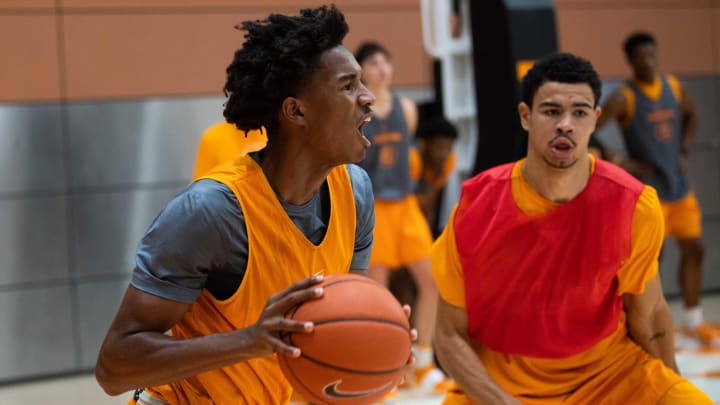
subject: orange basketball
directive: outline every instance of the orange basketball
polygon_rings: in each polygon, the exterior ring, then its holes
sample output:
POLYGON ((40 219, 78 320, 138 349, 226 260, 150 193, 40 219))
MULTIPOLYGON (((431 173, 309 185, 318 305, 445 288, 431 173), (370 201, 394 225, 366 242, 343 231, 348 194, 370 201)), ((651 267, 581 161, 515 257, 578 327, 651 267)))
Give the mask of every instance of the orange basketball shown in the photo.
POLYGON ((319 299, 307 301, 285 315, 291 319, 314 322, 314 332, 307 334, 297 333, 286 336, 285 341, 302 350, 300 358, 293 358, 282 355, 278 356, 281 369, 295 390, 307 400, 317 404, 370 404, 380 399, 397 385, 405 372, 405 366, 411 354, 411 344, 408 320, 400 304, 386 288, 366 277, 350 274, 327 276, 319 286, 324 287, 324 295, 319 299))

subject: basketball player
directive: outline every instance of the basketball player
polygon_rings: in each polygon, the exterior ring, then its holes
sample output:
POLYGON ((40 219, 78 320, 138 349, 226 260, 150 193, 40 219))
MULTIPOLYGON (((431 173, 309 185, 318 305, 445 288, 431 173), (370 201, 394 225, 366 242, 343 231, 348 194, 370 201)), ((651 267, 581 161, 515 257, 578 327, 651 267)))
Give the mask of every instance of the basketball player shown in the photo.
POLYGON ((321 296, 322 290, 314 287, 323 277, 314 275, 366 270, 372 245, 373 203, 371 184, 363 170, 347 163, 362 161, 370 144, 361 129, 369 119, 374 98, 360 80, 361 68, 341 43, 348 30, 343 14, 333 6, 302 10, 299 16, 272 14, 265 20, 243 22, 246 40, 227 69, 225 119, 243 131, 264 126, 267 130, 268 146, 262 151, 223 165, 186 188, 159 214, 140 243, 131 282, 100 351, 96 372, 98 382, 112 396, 139 387, 132 404, 281 404, 289 401, 291 388, 278 367, 276 353, 297 357, 301 351, 282 342, 280 336, 286 332, 311 333, 312 323, 285 320, 284 314, 298 303, 321 296))
POLYGON ((437 298, 437 290, 432 278, 429 256, 432 243, 431 233, 413 192, 413 182, 410 177, 409 158, 410 145, 417 126, 417 108, 414 102, 391 92, 392 68, 389 52, 377 43, 369 42, 360 45, 355 56, 362 68, 363 82, 376 97, 374 107, 375 117, 365 128, 365 134, 373 144, 361 165, 368 173, 372 182, 375 199, 375 213, 376 217, 375 240, 368 271, 369 276, 384 285, 389 285, 389 270, 407 267, 417 285, 418 301, 414 309, 415 326, 418 332, 417 344, 414 349, 416 360, 416 374, 406 379, 406 383, 431 390, 442 378, 441 372, 434 368, 432 348, 432 334, 437 298))
POLYGON ((461 198, 446 228, 433 249, 433 269, 440 293, 435 344, 440 361, 459 386, 445 398, 445 404, 523 404, 527 405, 564 404, 713 404, 709 398, 678 374, 674 356, 672 320, 658 279, 658 256, 663 237, 663 213, 655 191, 612 164, 588 155, 588 141, 602 110, 597 107, 602 82, 588 61, 569 54, 555 54, 538 61, 522 81, 522 100, 518 108, 522 127, 529 133, 527 159, 490 169, 463 183, 461 198))
POLYGON ((441 192, 445 186, 450 175, 455 166, 456 158, 453 147, 458 136, 458 132, 454 125, 441 116, 431 117, 420 125, 417 131, 417 148, 411 149, 410 159, 411 177, 416 183, 415 190, 421 209, 430 227, 434 237, 439 235, 439 227, 436 215, 441 192))
POLYGON ((692 102, 675 77, 671 75, 660 75, 657 70, 657 46, 653 37, 646 33, 636 33, 627 38, 624 46, 625 54, 633 72, 633 78, 611 95, 603 107, 604 114, 598 122, 599 129, 614 119, 621 125, 629 157, 617 163, 640 180, 652 186, 657 190, 665 217, 665 233, 677 241, 681 254, 679 282, 685 303, 684 332, 707 345, 720 345, 720 331, 704 322, 701 306, 703 247, 701 241, 701 209, 687 179, 686 162, 696 131, 696 116, 692 102))
POLYGON ((222 163, 234 160, 251 152, 254 152, 264 148, 267 142, 267 134, 265 128, 245 132, 240 130, 233 124, 224 121, 215 124, 206 130, 201 137, 198 147, 192 180, 195 180, 210 172, 216 166, 222 163))

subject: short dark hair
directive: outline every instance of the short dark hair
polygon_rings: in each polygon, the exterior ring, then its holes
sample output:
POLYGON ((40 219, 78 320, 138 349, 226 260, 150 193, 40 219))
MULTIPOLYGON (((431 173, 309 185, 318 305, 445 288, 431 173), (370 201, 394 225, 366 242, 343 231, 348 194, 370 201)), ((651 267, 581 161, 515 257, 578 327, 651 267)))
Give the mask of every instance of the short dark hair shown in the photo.
POLYGON ((358 48, 355 54, 355 58, 360 65, 362 65, 363 61, 372 56, 378 53, 383 54, 387 59, 391 59, 391 55, 388 50, 377 42, 370 41, 366 41, 361 44, 358 48))
POLYGON ((269 136, 275 133, 279 124, 278 113, 283 101, 287 97, 296 96, 309 83, 312 76, 318 69, 318 60, 322 53, 340 45, 348 31, 348 26, 342 13, 334 5, 301 10, 298 16, 289 16, 278 14, 271 14, 264 20, 246 21, 235 27, 246 31, 243 47, 235 52, 232 63, 226 68, 227 78, 223 93, 228 97, 223 114, 227 121, 234 124, 241 130, 247 131, 265 126, 269 136))
POLYGON ((635 32, 629 36, 625 41, 623 47, 626 56, 629 60, 634 53, 636 49, 640 46, 648 44, 656 44, 655 38, 650 34, 646 32, 635 32))
POLYGON ((583 58, 567 53, 556 53, 545 57, 538 61, 528 72, 522 81, 522 101, 531 107, 534 97, 537 92, 538 88, 547 82, 556 82, 572 84, 585 83, 591 87, 595 98, 595 107, 600 100, 602 83, 597 73, 590 62, 583 58))
POLYGON ((443 117, 433 117, 426 120, 421 120, 416 131, 416 137, 419 139, 431 139, 441 137, 446 137, 454 140, 458 138, 458 131, 455 126, 443 117))

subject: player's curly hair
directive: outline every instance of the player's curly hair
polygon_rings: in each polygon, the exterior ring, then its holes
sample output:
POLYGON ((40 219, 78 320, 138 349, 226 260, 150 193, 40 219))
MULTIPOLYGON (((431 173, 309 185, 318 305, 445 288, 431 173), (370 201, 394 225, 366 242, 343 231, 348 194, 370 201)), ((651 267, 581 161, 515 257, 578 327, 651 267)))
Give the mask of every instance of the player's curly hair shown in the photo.
POLYGON ((454 140, 458 139, 458 131, 456 127, 442 116, 434 117, 421 120, 416 131, 416 139, 430 139, 440 137, 445 137, 454 140))
POLYGON ((635 50, 640 46, 648 44, 656 44, 655 38, 650 34, 646 32, 635 32, 628 37, 624 42, 623 49, 627 58, 630 59, 633 55, 635 50))
POLYGON ((264 126, 271 137, 277 131, 279 110, 285 97, 295 96, 308 84, 317 68, 320 54, 341 44, 348 31, 348 26, 342 13, 333 5, 309 9, 302 9, 299 16, 289 16, 278 14, 271 14, 266 20, 246 21, 235 27, 246 32, 243 47, 235 52, 233 62, 226 68, 227 78, 223 93, 228 97, 223 114, 228 122, 234 124, 241 130, 246 131, 264 126))
POLYGON ((528 106, 532 107, 533 98, 537 92, 538 88, 547 82, 555 82, 572 84, 585 83, 591 87, 595 98, 593 106, 597 106, 602 94, 601 90, 602 86, 601 80, 590 62, 583 58, 567 53, 556 53, 545 57, 537 62, 528 72, 522 81, 522 99, 528 106))

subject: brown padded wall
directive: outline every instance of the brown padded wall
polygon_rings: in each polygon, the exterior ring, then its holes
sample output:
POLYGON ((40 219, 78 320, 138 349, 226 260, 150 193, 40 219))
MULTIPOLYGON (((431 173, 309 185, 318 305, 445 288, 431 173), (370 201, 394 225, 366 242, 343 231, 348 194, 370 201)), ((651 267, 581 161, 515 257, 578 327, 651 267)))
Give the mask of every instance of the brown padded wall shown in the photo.
POLYGON ((41 15, 18 15, 12 16, 0 14, 0 71, 0 101, 7 100, 30 100, 34 101, 55 100, 60 96, 60 86, 58 64, 58 46, 56 20, 55 16, 41 15))
POLYGON ((717 57, 720 52, 720 1, 716 0, 556 0, 556 12, 560 50, 581 54, 590 59, 603 77, 625 77, 630 73, 622 49, 623 40, 632 32, 638 30, 648 30, 655 35, 659 44, 659 64, 661 70, 685 76, 703 76, 720 74, 720 64, 717 57))
MULTIPOLYGON (((269 0, 71 0, 4 0, 0 5, 0 50, 5 56, 0 66, 0 102, 129 98, 219 94, 225 67, 242 40, 241 35, 230 28, 244 19, 262 17, 272 11, 295 12, 301 7, 319 5, 322 1, 269 0)), ((660 69, 684 76, 704 76, 720 74, 720 0, 555 0, 560 49, 588 56, 604 77, 624 77, 629 73, 621 48, 622 41, 632 30, 641 29, 652 31, 660 42, 660 69)), ((419 0, 336 0, 336 4, 345 12, 352 29, 345 43, 352 51, 362 39, 380 40, 393 52, 397 87, 429 87, 431 80, 429 60, 422 47, 419 0)))

